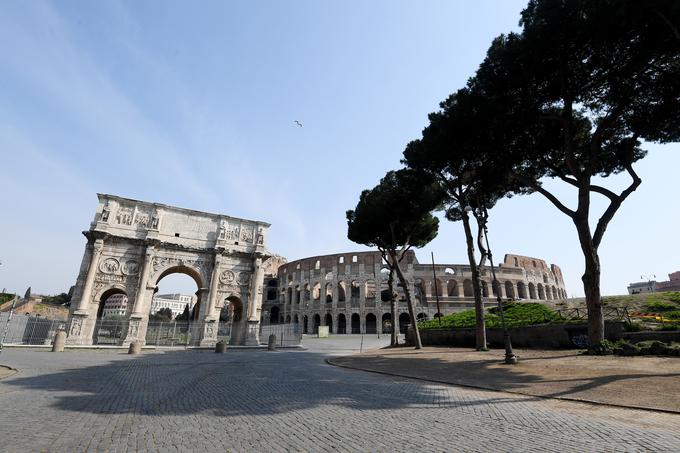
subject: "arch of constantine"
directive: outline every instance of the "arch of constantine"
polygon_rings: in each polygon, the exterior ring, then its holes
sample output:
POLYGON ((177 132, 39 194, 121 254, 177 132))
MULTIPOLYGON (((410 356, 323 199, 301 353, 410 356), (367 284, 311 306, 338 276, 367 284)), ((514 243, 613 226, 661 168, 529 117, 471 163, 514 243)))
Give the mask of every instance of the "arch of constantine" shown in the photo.
POLYGON ((144 343, 151 302, 159 280, 170 274, 181 273, 191 276, 198 288, 194 319, 202 325, 199 342, 201 346, 215 345, 220 309, 229 304, 235 314, 231 341, 240 344, 259 345, 259 326, 264 270, 271 255, 266 248, 268 223, 202 212, 155 203, 151 203, 105 194, 98 194, 99 204, 89 230, 84 232, 87 242, 72 300, 67 345, 92 345, 97 320, 101 315, 104 299, 114 294, 125 294, 129 301, 120 343, 125 345, 135 340, 144 343))
MULTIPOLYGON (((410 321, 403 292, 399 290, 398 319, 392 320, 389 299, 382 294, 388 289, 386 267, 379 252, 349 252, 338 254, 310 257, 290 262, 279 267, 277 277, 267 278, 263 313, 271 323, 300 323, 304 333, 313 333, 319 325, 328 327, 332 333, 387 333, 392 327, 403 330, 410 321)), ((419 320, 474 307, 472 275, 468 265, 450 264, 419 264, 414 251, 409 251, 403 262, 403 268, 415 299, 415 309, 419 320), (436 311, 438 298, 440 312, 436 311)), ((481 281, 485 304, 494 305, 497 293, 503 298, 542 301, 564 300, 567 296, 561 270, 556 264, 549 265, 542 259, 508 254, 496 270, 499 287, 494 286, 489 266, 481 269, 481 281)), ((395 278, 395 289, 399 285, 395 278)))

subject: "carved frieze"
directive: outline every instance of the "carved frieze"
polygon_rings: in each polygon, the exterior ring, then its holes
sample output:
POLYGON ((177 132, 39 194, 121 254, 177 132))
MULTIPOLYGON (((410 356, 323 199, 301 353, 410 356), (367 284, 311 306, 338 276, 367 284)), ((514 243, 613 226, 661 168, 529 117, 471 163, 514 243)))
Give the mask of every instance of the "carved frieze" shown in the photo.
POLYGON ((233 283, 235 279, 235 275, 233 271, 229 270, 225 270, 220 274, 219 278, 221 283, 228 285, 233 283))
POLYGON ((99 268, 101 272, 108 274, 113 274, 118 272, 120 268, 120 263, 117 259, 109 257, 101 261, 99 268))
POLYGON ((132 208, 120 206, 116 214, 116 222, 121 225, 128 225, 128 226, 132 225, 134 212, 132 208))
POLYGON ((114 274, 101 274, 101 273, 96 275, 95 280, 95 281, 99 282, 108 283, 125 283, 126 281, 126 277, 122 275, 114 274))
POLYGON ((128 260, 122 264, 122 270, 123 274, 128 275, 135 275, 139 272, 140 266, 138 262, 134 260, 128 260))
POLYGON ((253 228, 251 227, 242 227, 241 230, 241 240, 245 242, 252 243, 254 239, 254 235, 253 228))
POLYGON ((70 329, 69 336, 74 337, 79 337, 81 334, 82 329, 83 321, 80 317, 73 317, 71 320, 71 324, 70 329))
POLYGON ((151 223, 151 215, 145 212, 138 212, 136 213, 134 221, 135 225, 139 225, 145 228, 149 227, 151 223))
POLYGON ((240 272, 238 275, 238 281, 239 285, 243 286, 247 286, 250 282, 251 274, 247 272, 240 272))
POLYGON ((233 240, 235 241, 239 239, 239 237, 240 229, 238 225, 228 225, 226 230, 225 237, 228 240, 233 240))

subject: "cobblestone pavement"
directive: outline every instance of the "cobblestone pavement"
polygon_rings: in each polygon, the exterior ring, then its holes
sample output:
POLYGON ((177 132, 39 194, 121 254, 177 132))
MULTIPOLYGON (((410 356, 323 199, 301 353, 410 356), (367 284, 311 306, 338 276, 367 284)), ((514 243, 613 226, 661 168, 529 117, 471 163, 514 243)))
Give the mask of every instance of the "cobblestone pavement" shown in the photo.
MULTIPOLYGON (((324 359, 333 353, 333 341, 309 340, 310 351, 230 351, 222 356, 208 351, 169 351, 130 356, 116 352, 76 351, 57 354, 27 350, 6 349, 0 358, 2 363, 18 368, 21 372, 0 380, 0 451, 13 452, 38 451, 272 451, 621 451, 680 451, 680 415, 600 407, 429 383, 327 366, 324 359)), ((353 350, 338 343, 334 348, 353 350)))

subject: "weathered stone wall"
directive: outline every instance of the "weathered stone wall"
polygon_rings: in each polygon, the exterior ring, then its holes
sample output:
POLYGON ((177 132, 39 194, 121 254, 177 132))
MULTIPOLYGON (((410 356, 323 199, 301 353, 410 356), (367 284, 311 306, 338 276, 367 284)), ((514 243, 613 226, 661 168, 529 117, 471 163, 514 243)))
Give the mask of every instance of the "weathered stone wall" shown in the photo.
MULTIPOLYGON (((381 292, 387 289, 387 270, 379 252, 353 252, 311 257, 293 261, 279 267, 276 282, 272 279, 265 283, 265 296, 263 302, 263 314, 268 322, 292 322, 307 323, 307 331, 312 332, 316 325, 330 325, 332 333, 372 333, 376 330, 389 331, 389 325, 394 324, 399 328, 399 320, 392 321, 388 302, 381 301, 381 292), (272 288, 277 284, 278 292, 275 298, 272 288), (354 330, 351 325, 351 318, 355 319, 354 330)), ((411 250, 401 263, 412 294, 415 299, 416 313, 419 318, 433 318, 438 312, 445 314, 474 307, 472 275, 469 265, 453 264, 438 264, 432 265, 419 263, 411 250)), ((563 300, 566 296, 561 270, 556 265, 548 266, 543 260, 517 255, 506 255, 505 262, 495 269, 500 286, 494 286, 491 270, 488 266, 481 269, 483 294, 488 305, 494 305, 497 293, 504 299, 563 300), (516 257, 518 266, 513 265, 516 257)), ((398 316, 404 324, 410 322, 403 293, 399 288, 398 316)))

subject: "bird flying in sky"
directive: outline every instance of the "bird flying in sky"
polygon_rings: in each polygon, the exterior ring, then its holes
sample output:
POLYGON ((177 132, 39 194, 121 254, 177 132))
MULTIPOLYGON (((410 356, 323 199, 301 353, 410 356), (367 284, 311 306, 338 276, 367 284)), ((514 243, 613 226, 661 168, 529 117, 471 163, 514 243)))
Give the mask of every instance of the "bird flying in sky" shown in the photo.
POLYGON ((300 127, 304 127, 302 126, 304 125, 297 120, 293 121, 300 127))

